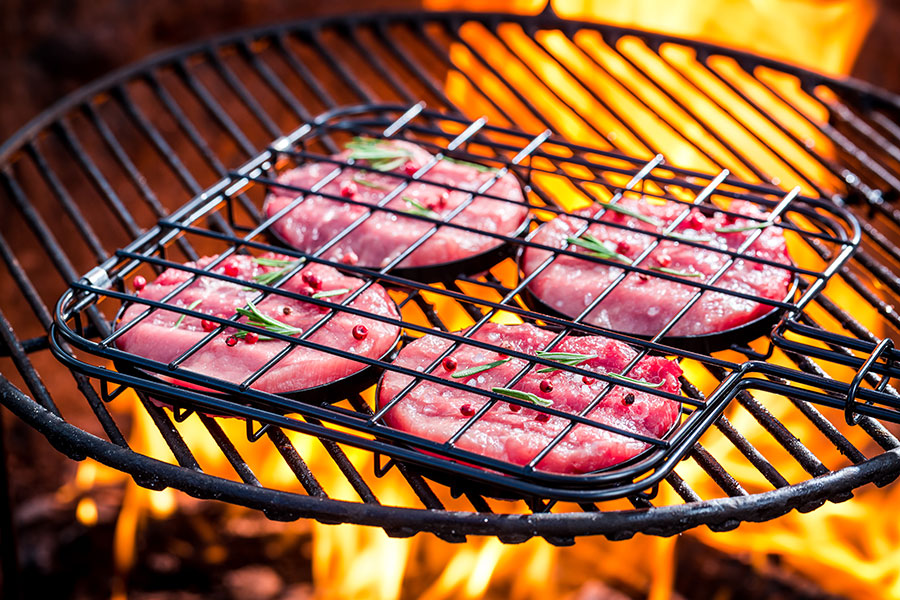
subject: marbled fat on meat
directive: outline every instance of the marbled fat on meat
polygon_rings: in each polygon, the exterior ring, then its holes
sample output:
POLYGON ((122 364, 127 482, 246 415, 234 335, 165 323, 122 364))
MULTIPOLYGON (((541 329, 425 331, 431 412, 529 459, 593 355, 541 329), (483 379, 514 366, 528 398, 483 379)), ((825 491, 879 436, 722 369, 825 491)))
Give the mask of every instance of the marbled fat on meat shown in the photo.
MULTIPOLYGON (((188 316, 175 326, 181 315, 173 311, 156 310, 116 340, 118 349, 164 363, 172 361, 208 335, 201 319, 188 316)), ((336 381, 363 369, 366 364, 298 345, 252 385, 254 389, 276 393, 294 392, 336 381)), ((225 342, 238 329, 228 328, 182 364, 183 368, 233 383, 240 383, 285 348, 288 344, 279 340, 260 340, 255 343, 239 340, 232 346, 225 342)), ((372 358, 380 358, 392 348, 399 334, 398 326, 340 311, 309 337, 309 341, 372 358), (367 333, 363 339, 354 338, 353 328, 359 325, 366 327, 367 333)), ((207 314, 228 317, 258 295, 258 291, 208 276, 202 276, 167 302, 183 309, 199 301, 194 310, 207 314)), ((308 296, 316 291, 346 289, 351 291, 329 298, 336 304, 364 283, 360 279, 343 275, 333 268, 319 264, 311 264, 282 284, 281 289, 308 296), (318 285, 315 291, 304 279, 318 285)), ((257 305, 259 311, 285 324, 307 330, 325 315, 316 305, 272 294, 257 305)), ((251 256, 234 255, 215 267, 212 271, 248 281, 259 275, 281 269, 259 263, 251 256)), ((382 287, 376 284, 370 286, 350 305, 377 315, 399 318, 396 306, 382 287)), ((159 300, 192 276, 188 271, 170 268, 136 294, 145 299, 159 300)), ((145 305, 134 303, 125 310, 117 327, 122 327, 147 309, 145 305)), ((203 268, 213 260, 214 256, 186 264, 192 267, 203 268)), ((281 255, 267 254, 260 257, 279 260, 289 258, 281 255)))
MULTIPOLYGON (((347 167, 321 189, 323 193, 347 197, 364 205, 359 205, 311 194, 272 225, 272 229, 291 246, 306 252, 314 252, 370 210, 367 205, 374 205, 405 180, 391 173, 412 174, 432 159, 432 155, 420 146, 405 141, 384 141, 386 147, 408 153, 408 159, 387 172, 369 172, 347 167)), ((323 254, 325 258, 368 267, 382 267, 396 258, 434 226, 430 222, 376 210, 357 227, 323 254)), ((469 192, 448 190, 443 185, 475 191, 496 174, 473 166, 441 160, 422 176, 422 182, 413 182, 385 206, 405 213, 415 207, 430 210, 439 218, 444 217, 469 198, 469 192)), ((487 232, 509 235, 517 231, 527 218, 528 212, 520 185, 512 174, 506 173, 491 185, 485 193, 514 202, 509 202, 478 196, 450 222, 487 232)), ((472 257, 500 246, 503 240, 442 225, 434 235, 402 261, 399 267, 418 267, 442 264, 472 257)), ((280 174, 279 183, 308 189, 339 166, 320 162, 306 164, 280 174)), ((264 207, 267 216, 271 217, 297 198, 297 192, 273 185, 264 207)), ((349 150, 335 156, 338 161, 347 161, 353 153, 349 150)))
MULTIPOLYGON (((458 447, 486 456, 519 465, 528 464, 570 421, 564 418, 543 414, 533 408, 521 408, 502 401, 496 404, 459 439, 458 447)), ((437 442, 447 441, 488 399, 484 396, 423 380, 385 414, 386 425, 437 442)), ((648 447, 646 442, 579 423, 536 467, 540 470, 557 473, 585 473, 614 465, 633 457, 648 447)), ((599 405, 586 416, 592 420, 645 436, 662 437, 680 416, 680 403, 649 393, 615 385, 599 405)), ((573 414, 582 411, 607 384, 598 379, 587 385, 580 375, 561 370, 550 373, 538 373, 544 366, 535 366, 512 388, 552 400, 554 409, 573 414)), ((570 335, 555 345, 551 351, 594 355, 598 357, 579 364, 580 368, 599 373, 620 373, 636 355, 635 350, 620 342, 599 336, 576 337, 570 335)), ((545 348, 557 334, 529 325, 501 325, 489 323, 481 327, 471 338, 532 355, 545 348)), ((681 369, 675 362, 659 357, 645 357, 628 373, 629 377, 660 385, 657 389, 679 395, 681 369)), ((427 335, 403 347, 395 363, 414 370, 423 370, 451 345, 451 341, 435 336, 427 335)), ((477 374, 455 380, 483 390, 505 386, 526 364, 525 360, 514 358, 505 363, 477 374)), ((431 373, 448 380, 455 372, 501 359, 505 355, 463 344, 451 354, 457 366, 452 372, 440 364, 431 373)), ((382 408, 412 381, 412 377, 389 371, 384 374, 379 390, 378 405, 382 408)))

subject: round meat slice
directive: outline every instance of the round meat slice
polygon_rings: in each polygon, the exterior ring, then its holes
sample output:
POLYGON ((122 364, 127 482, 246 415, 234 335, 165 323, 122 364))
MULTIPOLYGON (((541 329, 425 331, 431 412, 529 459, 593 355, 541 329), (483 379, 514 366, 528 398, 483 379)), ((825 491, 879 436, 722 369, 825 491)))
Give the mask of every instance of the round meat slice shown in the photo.
MULTIPOLYGON (((229 327, 180 365, 185 369, 234 383, 241 383, 284 349, 289 343, 229 327)), ((115 340, 118 348, 132 354, 167 363, 179 357, 216 328, 212 322, 166 310, 156 310, 115 340)), ((338 381, 362 370, 367 364, 298 345, 251 385, 253 389, 275 393, 292 393, 338 381)), ((312 342, 379 360, 394 347, 399 335, 399 326, 339 311, 308 338, 312 342)), ((226 318, 240 309, 247 310, 259 292, 251 288, 207 276, 201 276, 167 302, 172 305, 226 318)), ((263 328, 296 336, 314 326, 328 311, 313 304, 272 294, 253 307, 269 324, 263 328)), ((363 284, 362 280, 344 275, 332 268, 321 264, 309 264, 279 287, 283 290, 304 295, 324 293, 329 301, 340 302, 363 284)), ((259 257, 233 255, 214 268, 213 272, 244 280, 271 283, 281 270, 289 267, 291 260, 283 255, 267 254, 259 257)), ((399 318, 397 307, 382 287, 376 284, 369 287, 351 303, 353 307, 386 317, 399 318)), ((141 298, 160 300, 193 275, 187 271, 171 267, 136 293, 141 298)), ((124 312, 116 327, 123 327, 148 308, 134 302, 124 312)), ((189 262, 186 266, 204 268, 215 256, 189 262)), ((249 318, 242 316, 239 320, 246 323, 249 318)))
MULTIPOLYGON (((291 246, 306 252, 314 252, 344 231, 405 180, 393 174, 411 175, 433 158, 423 147, 408 142, 365 139, 358 139, 334 159, 343 162, 353 159, 355 163, 379 169, 375 172, 346 167, 320 191, 361 203, 355 204, 315 195, 309 196, 272 225, 273 232, 291 246), (388 156, 382 160, 359 158, 368 156, 388 156)), ((380 268, 393 261, 433 227, 433 223, 374 209, 366 219, 323 254, 325 258, 366 267, 380 268)), ((445 185, 475 192, 495 176, 495 170, 481 165, 440 159, 421 179, 432 183, 413 182, 385 205, 402 212, 442 219, 470 198, 469 192, 449 190, 445 185)), ((485 232, 512 235, 521 229, 529 213, 520 185, 512 174, 506 173, 487 188, 486 193, 512 202, 478 196, 449 222, 485 232)), ((398 264, 402 268, 442 265, 472 258, 500 247, 503 240, 442 225, 435 234, 398 264)), ((332 163, 308 163, 278 176, 278 183, 309 189, 340 166, 332 163)), ((275 215, 298 197, 299 193, 273 185, 264 207, 267 217, 275 215)))
MULTIPOLYGON (((527 363, 521 359, 463 344, 431 372, 445 380, 500 361, 496 366, 455 379, 483 391, 495 388, 524 392, 562 412, 580 414, 608 384, 598 379, 589 379, 564 370, 540 372, 548 368, 538 364, 510 388, 505 387, 527 363)), ((498 402, 472 424, 456 443, 459 448, 518 465, 529 464, 571 421, 514 403, 498 402)), ((447 442, 488 400, 475 392, 465 392, 441 384, 421 381, 384 415, 386 425, 435 442, 447 442)), ((642 440, 579 423, 536 466, 541 471, 566 474, 587 473, 615 465, 636 456, 649 446, 642 440)), ((665 435, 680 416, 680 403, 653 394, 616 385, 587 416, 591 420, 637 434, 656 437, 665 435)), ((556 344, 549 352, 584 355, 577 367, 598 373, 621 373, 637 352, 621 342, 599 336, 567 337, 556 344)), ((529 325, 502 325, 487 323, 470 337, 506 349, 533 355, 544 351, 557 334, 529 325)), ((680 393, 680 366, 662 357, 645 357, 626 375, 674 395, 680 393)), ((394 363, 420 372, 451 346, 451 341, 428 334, 404 347, 394 363)), ((381 380, 378 397, 379 408, 388 405, 414 378, 388 370, 381 380)))
MULTIPOLYGON (((660 232, 685 210, 685 204, 630 197, 621 199, 617 204, 629 214, 606 210, 600 220, 625 225, 627 229, 592 223, 585 233, 578 234, 588 222, 578 217, 595 214, 601 207, 595 207, 553 219, 540 227, 533 239, 535 243, 561 248, 569 241, 569 250, 629 264, 656 239, 643 231, 660 232)), ((707 282, 728 260, 729 256, 715 250, 735 250, 761 227, 758 221, 717 212, 708 216, 693 207, 690 214, 676 227, 675 234, 703 243, 708 249, 664 239, 638 266, 670 274, 688 281, 707 282)), ((653 276, 631 272, 586 317, 585 322, 620 332, 648 336, 658 334, 697 292, 699 288, 653 276)), ((560 254, 529 283, 528 289, 532 295, 550 309, 570 317, 578 316, 623 273, 623 269, 560 254)), ((760 318, 773 309, 770 305, 719 292, 706 291, 666 335, 671 336, 696 336, 726 331, 760 318)), ((750 259, 737 260, 713 285, 723 290, 737 291, 764 299, 783 301, 790 289, 792 278, 790 271, 750 259)), ((783 264, 791 264, 782 230, 776 226, 763 227, 759 236, 743 254, 783 264)), ((531 275, 552 255, 549 251, 528 247, 523 254, 521 266, 525 276, 531 275)), ((729 212, 764 220, 768 217, 755 204, 735 199, 729 206, 729 212)))

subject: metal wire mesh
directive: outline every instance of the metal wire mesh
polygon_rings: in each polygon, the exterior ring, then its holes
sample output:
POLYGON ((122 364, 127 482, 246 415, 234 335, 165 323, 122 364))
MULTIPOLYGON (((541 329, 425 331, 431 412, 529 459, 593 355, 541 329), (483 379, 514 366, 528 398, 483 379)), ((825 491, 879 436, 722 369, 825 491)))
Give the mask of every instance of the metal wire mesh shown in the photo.
MULTIPOLYGON (((660 156, 647 163, 550 138, 547 133, 535 137, 425 110, 420 104, 410 108, 358 107, 321 116, 284 138, 168 218, 86 276, 59 302, 53 351, 71 367, 103 380, 133 386, 185 408, 238 416, 346 442, 496 487, 556 499, 593 500, 636 493, 660 480, 719 415, 737 390, 739 377, 753 368, 752 363, 737 363, 664 345, 665 334, 705 292, 759 300, 777 310, 800 310, 852 252, 857 237, 853 218, 826 202, 799 198, 795 190, 779 199, 774 189, 763 194, 727 178, 727 171, 713 178, 664 167, 660 156), (609 265, 622 263, 536 244, 531 234, 522 238, 454 223, 452 219, 479 197, 512 202, 491 194, 491 185, 511 169, 525 182, 541 221, 564 213, 546 177, 560 178, 589 194, 599 213, 616 208, 616 200, 631 193, 683 205, 685 211, 641 253, 644 257, 694 209, 729 211, 720 202, 736 197, 766 210, 767 218, 756 221, 817 242, 832 260, 823 266, 769 262, 804 280, 806 293, 795 303, 793 287, 783 300, 771 300, 716 285, 716 280, 737 260, 765 260, 744 252, 762 231, 752 225, 737 251, 698 241, 670 238, 728 256, 722 267, 704 283, 688 282, 697 289, 691 300, 649 341, 604 330, 584 322, 538 313, 526 307, 520 296, 530 279, 553 261, 547 260, 533 275, 493 284, 482 278, 469 279, 483 290, 465 294, 398 276, 394 268, 442 227, 490 236, 516 248, 536 247, 609 265), (359 411, 320 406, 337 401, 332 390, 321 390, 309 405, 253 389, 253 385, 298 345, 415 378, 387 404, 359 411), (500 389, 509 389, 531 369, 555 367, 606 383, 584 410, 575 415, 534 403, 436 376, 440 361, 461 345, 474 346, 528 361, 528 366, 500 389), (380 172, 374 167, 315 152, 311 147, 350 134, 414 140, 436 152, 431 161, 411 174, 396 174, 397 184, 373 204, 324 192, 324 185, 341 172, 380 172), (471 337, 485 324, 501 315, 559 330, 545 351, 571 333, 608 335, 627 343, 637 351, 621 373, 598 374, 577 365, 564 365, 471 337), (258 292, 252 303, 273 295, 313 303, 326 313, 298 336, 275 333, 232 317, 215 316, 176 301, 178 294, 201 278, 240 283, 258 292), (403 327, 408 339, 428 334, 452 343, 424 372, 318 343, 310 337, 341 311, 403 327), (460 447, 459 440, 499 402, 568 420, 566 425, 525 465, 514 465, 460 447), (481 407, 447 440, 440 443, 387 426, 383 419, 423 380, 486 397, 481 407), (448 152, 467 160, 496 161, 492 176, 445 216, 410 214, 386 204, 414 181, 428 182, 428 172, 448 152), (433 226, 379 270, 322 258, 323 253, 379 211, 426 221, 433 226), (594 474, 561 476, 536 468, 576 427, 595 428, 646 444, 649 450, 625 464, 594 474), (314 195, 369 208, 369 212, 309 253, 273 246, 265 235, 274 223, 314 195), (211 321, 218 327, 167 364, 117 349, 115 341, 158 309, 211 321), (663 439, 590 418, 616 384, 681 403, 686 419, 663 439), (186 360, 209 345, 232 339, 228 326, 288 343, 261 368, 234 384, 182 366, 186 360), (651 352, 720 369, 728 375, 702 401, 647 387, 650 383, 629 378, 632 369, 651 352), (466 332, 450 332, 445 322, 450 307, 438 311, 425 323, 376 314, 353 306, 353 300, 374 284, 391 286, 401 294, 400 307, 425 294, 441 305, 451 302, 472 316, 466 332), (287 291, 279 287, 307 263, 328 264, 365 281, 340 302, 287 291), (244 281, 218 268, 232 253, 252 251, 284 252, 291 257, 278 281, 244 281), (157 301, 130 295, 122 289, 126 278, 148 270, 179 269, 192 275, 157 301), (147 305, 145 312, 95 341, 84 337, 89 308, 120 313, 123 302, 147 305), (295 199, 270 217, 246 224, 256 214, 241 214, 240 196, 261 197, 260 189, 288 189, 295 199), (307 187, 284 184, 270 171, 285 159, 282 170, 313 162, 329 165, 324 176, 307 187), (177 239, 193 247, 217 244, 213 259, 203 266, 184 266, 166 256, 177 239), (356 435, 306 423, 287 412, 348 428, 356 435), (225 234, 201 225, 217 215, 228 224, 225 234), (203 398, 200 392, 184 393, 184 385, 214 390, 224 395, 203 398), (167 381, 142 382, 141 371, 165 375, 167 381), (65 344, 94 355, 94 360, 76 359, 65 344), (598 191, 588 192, 586 183, 605 191, 611 201, 600 200, 598 191), (471 143, 487 155, 458 150, 471 143), (587 171, 579 177, 567 175, 577 166, 587 171), (103 370, 108 359, 116 364, 116 372, 103 370), (500 293, 501 300, 480 299, 500 293)), ((638 259, 621 269, 677 282, 685 279, 643 267, 638 259)), ((584 316, 622 280, 621 276, 587 308, 584 316)), ((466 189, 428 183, 457 193, 466 189)), ((584 220, 601 223, 600 214, 584 220)))
MULTIPOLYGON (((67 286, 187 200, 227 175, 227 167, 252 159, 267 142, 336 106, 377 101, 410 104, 423 97, 434 107, 490 117, 492 123, 539 133, 545 129, 606 149, 619 149, 648 161, 659 151, 711 173, 726 168, 743 180, 804 187, 804 194, 833 198, 859 217, 863 235, 859 251, 806 306, 800 320, 874 344, 897 333, 898 213, 889 202, 898 193, 892 155, 897 144, 898 99, 854 81, 836 81, 764 58, 655 34, 539 16, 453 14, 364 17, 293 24, 239 35, 170 54, 113 75, 61 102, 1 148, 5 223, 0 248, 17 305, 28 305, 26 318, 12 312, 6 299, 0 329, 13 369, 3 373, 32 396, 24 396, 11 385, 2 386, 3 403, 72 457, 91 456, 132 474, 143 486, 175 486, 199 497, 215 497, 264 510, 273 518, 308 517, 381 526, 394 536, 429 530, 448 540, 463 541, 465 533, 497 535, 511 543, 539 534, 564 545, 576 534, 627 537, 637 531, 673 533, 704 523, 718 529, 846 498, 851 489, 872 481, 887 482, 900 472, 894 435, 868 416, 859 420, 862 438, 840 427, 846 389, 827 388, 842 404, 838 411, 816 408, 807 397, 783 390, 784 410, 768 396, 744 390, 688 455, 705 480, 685 480, 673 470, 660 485, 676 497, 629 499, 639 510, 600 510, 601 506, 532 502, 526 510, 467 491, 460 506, 400 462, 401 479, 417 500, 396 508, 381 505, 375 483, 360 472, 338 443, 321 442, 360 500, 340 501, 276 426, 264 431, 304 490, 297 494, 259 484, 252 459, 237 451, 215 418, 201 422, 235 471, 235 481, 204 474, 179 421, 150 402, 142 403, 179 466, 167 465, 130 449, 119 415, 100 398, 116 394, 115 386, 96 389, 88 378, 59 372, 47 355, 50 305, 67 286), (727 466, 729 448, 769 485, 763 491, 727 466), (89 422, 64 407, 67 422, 56 418, 74 393, 87 403, 89 422), (827 442, 825 447, 791 434, 798 420, 827 442), (759 434, 790 458, 779 464, 759 434), (43 249, 37 264, 23 249, 43 249), (784 467, 797 465, 808 481, 784 467), (689 82, 688 93, 671 82, 689 82)), ((810 357, 753 342, 732 347, 728 358, 737 362, 766 358, 816 377, 852 381, 856 370, 836 371, 810 357)), ((107 335, 102 315, 87 310, 86 336, 107 335)), ((712 364, 695 374, 708 388, 722 371, 712 364)), ((195 258, 182 239, 171 250, 181 259, 195 258)), ((870 370, 861 374, 867 386, 879 387, 883 379, 870 370)), ((213 215, 212 229, 228 233, 228 219, 213 215)), ((428 316, 434 308, 426 298, 409 301, 428 316)), ((703 400, 702 392, 684 381, 687 396, 703 400)), ((251 215, 253 204, 240 196, 235 200, 251 215)), ((365 400, 351 396, 353 410, 364 410, 365 400)), ((788 382, 780 373, 767 373, 769 382, 788 382)), ((467 290, 467 276, 447 289, 467 290)), ((498 285, 490 276, 478 286, 498 285)))

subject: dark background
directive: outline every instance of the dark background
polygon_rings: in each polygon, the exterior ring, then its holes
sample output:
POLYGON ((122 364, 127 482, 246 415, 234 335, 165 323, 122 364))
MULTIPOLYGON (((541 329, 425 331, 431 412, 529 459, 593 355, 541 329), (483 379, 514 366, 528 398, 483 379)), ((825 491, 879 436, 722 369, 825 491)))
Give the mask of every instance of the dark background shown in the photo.
MULTIPOLYGON (((331 14, 345 14, 362 10, 367 11, 415 9, 421 4, 420 0, 330 0, 326 1, 248 0, 1 0, 0 5, 0 72, 3 88, 0 103, 0 140, 5 140, 30 119, 67 93, 115 69, 172 46, 240 28, 331 14)), ((878 16, 854 67, 853 75, 900 93, 900 1, 880 0, 878 16)))

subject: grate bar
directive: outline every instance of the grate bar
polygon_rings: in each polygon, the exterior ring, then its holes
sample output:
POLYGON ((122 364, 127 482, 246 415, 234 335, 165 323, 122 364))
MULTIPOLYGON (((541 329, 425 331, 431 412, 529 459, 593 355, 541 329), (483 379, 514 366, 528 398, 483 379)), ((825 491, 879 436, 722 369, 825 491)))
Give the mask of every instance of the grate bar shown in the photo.
POLYGON ((328 497, 321 485, 306 463, 299 454, 296 449, 282 429, 275 427, 271 427, 265 432, 307 493, 311 496, 322 498, 328 497))
POLYGON ((63 120, 56 125, 56 132, 63 143, 69 150, 72 156, 81 167, 100 196, 112 209, 127 233, 132 237, 136 237, 141 233, 141 229, 134 220, 132 216, 96 165, 90 158, 67 122, 63 120))
POLYGON ((241 457, 239 453, 231 441, 214 418, 202 413, 197 413, 197 416, 242 481, 247 484, 257 487, 263 487, 258 479, 247 464, 241 457))
POLYGON ((102 244, 93 229, 85 218, 83 213, 74 202, 55 173, 50 167, 37 145, 37 140, 27 145, 26 149, 37 168, 42 174, 65 211, 84 238, 86 243, 99 263, 108 256, 102 244))

